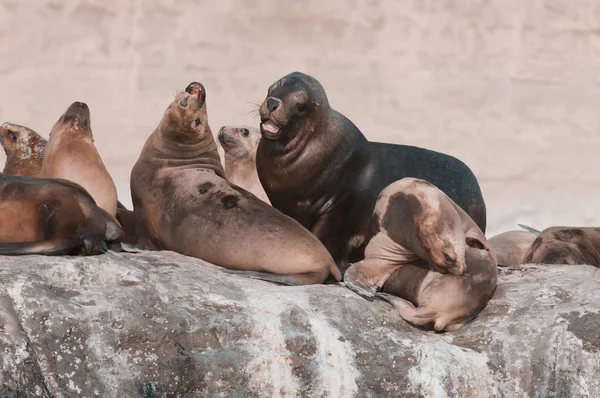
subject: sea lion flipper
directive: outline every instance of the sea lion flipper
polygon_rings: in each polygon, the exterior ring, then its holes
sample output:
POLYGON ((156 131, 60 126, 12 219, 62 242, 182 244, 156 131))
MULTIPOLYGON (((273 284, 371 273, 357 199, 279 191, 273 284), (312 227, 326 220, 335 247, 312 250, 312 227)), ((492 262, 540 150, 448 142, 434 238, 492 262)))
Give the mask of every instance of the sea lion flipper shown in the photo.
POLYGON ((117 241, 123 238, 125 234, 118 220, 102 208, 98 207, 98 208, 102 213, 106 221, 106 230, 105 239, 108 241, 117 241))
POLYGON ((520 227, 525 230, 535 234, 538 235, 542 232, 538 230, 528 226, 521 224, 516 224, 520 227))
POLYGON ((0 243, 0 255, 24 255, 29 254, 52 255, 66 255, 73 251, 73 249, 77 246, 77 242, 58 239, 38 242, 14 242, 0 243))

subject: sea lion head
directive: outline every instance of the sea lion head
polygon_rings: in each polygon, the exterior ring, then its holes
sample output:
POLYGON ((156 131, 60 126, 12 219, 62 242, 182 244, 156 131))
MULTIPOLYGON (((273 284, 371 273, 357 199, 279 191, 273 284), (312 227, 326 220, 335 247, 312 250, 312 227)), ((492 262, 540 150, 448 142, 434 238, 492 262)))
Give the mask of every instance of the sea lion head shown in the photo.
POLYGON ((567 264, 571 265, 580 264, 589 264, 593 265, 600 264, 599 236, 597 236, 597 231, 586 231, 582 228, 570 227, 551 227, 542 231, 534 241, 525 256, 525 263, 560 264, 567 264))
POLYGON ((219 141, 225 152, 226 156, 230 156, 238 160, 246 159, 251 157, 255 157, 258 145, 261 138, 261 133, 258 128, 250 126, 222 126, 219 131, 218 137, 219 141))
POLYGON ((266 99, 262 103, 259 109, 261 119, 260 132, 265 139, 275 141, 292 139, 299 134, 311 130, 319 119, 319 112, 329 107, 328 100, 324 89, 320 83, 312 77, 300 72, 294 72, 283 77, 269 87, 266 99))
POLYGON ((206 92, 204 87, 201 83, 193 82, 186 87, 185 91, 177 95, 166 111, 159 125, 159 131, 173 140, 183 144, 192 142, 196 142, 199 138, 203 138, 211 134, 208 124, 206 106, 206 92))
POLYGON ((43 152, 47 142, 44 138, 34 131, 26 127, 6 122, 0 126, 0 144, 3 146, 7 159, 14 157, 20 159, 27 159, 32 157, 41 159, 43 156, 43 152))
POLYGON ((55 124, 52 129, 50 136, 57 132, 71 131, 74 132, 84 132, 91 136, 92 136, 91 127, 91 120, 90 109, 86 103, 77 101, 72 103, 66 111, 61 116, 55 124))

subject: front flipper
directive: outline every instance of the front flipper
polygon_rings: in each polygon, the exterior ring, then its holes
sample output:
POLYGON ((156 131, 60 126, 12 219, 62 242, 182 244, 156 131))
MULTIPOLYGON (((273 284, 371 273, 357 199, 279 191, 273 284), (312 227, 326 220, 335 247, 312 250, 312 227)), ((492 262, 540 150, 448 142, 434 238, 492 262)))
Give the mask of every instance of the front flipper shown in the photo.
POLYGON ((389 278, 391 274, 401 267, 401 265, 394 265, 383 262, 364 260, 349 267, 344 274, 344 285, 359 295, 367 300, 372 301, 377 293, 389 278))

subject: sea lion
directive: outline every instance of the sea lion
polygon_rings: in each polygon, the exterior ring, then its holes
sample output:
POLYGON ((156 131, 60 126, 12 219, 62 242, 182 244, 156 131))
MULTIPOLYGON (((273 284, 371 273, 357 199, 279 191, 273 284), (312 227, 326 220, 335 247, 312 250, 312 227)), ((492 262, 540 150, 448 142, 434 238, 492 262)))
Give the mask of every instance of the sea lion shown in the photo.
POLYGON ((470 217, 444 193, 433 185, 423 180, 411 178, 405 178, 390 185, 383 190, 376 203, 364 259, 348 268, 344 275, 344 284, 365 298, 370 299, 375 295, 392 303, 408 323, 420 326, 432 325, 436 331, 453 331, 465 325, 481 311, 494 294, 497 282, 497 261, 483 233, 470 217))
POLYGON ((44 151, 47 141, 36 132, 26 127, 6 122, 0 126, 0 143, 3 147, 6 155, 6 160, 3 173, 12 175, 34 177, 39 177, 42 165, 44 151))
POLYGON ((51 131, 49 141, 44 152, 41 176, 47 178, 63 178, 79 184, 87 190, 95 200, 98 206, 102 208, 114 217, 116 216, 117 202, 117 191, 114 182, 95 147, 91 127, 90 110, 86 103, 74 102, 54 125, 51 131))
POLYGON ((536 238, 531 245, 524 257, 524 263, 563 264, 585 264, 600 267, 600 228, 590 227, 577 227, 555 226, 544 229, 536 238))
POLYGON ((268 89, 267 97, 260 106, 261 128, 262 138, 257 149, 257 164, 258 176, 272 205, 298 221, 317 236, 325 245, 342 271, 347 267, 349 261, 356 262, 364 257, 365 237, 377 197, 386 186, 405 177, 414 177, 428 181, 438 187, 471 216, 481 230, 485 232, 486 222, 485 204, 476 177, 462 161, 448 155, 411 146, 369 142, 357 127, 347 118, 330 107, 325 91, 317 80, 303 73, 295 72, 281 78, 268 89))
POLYGON ((261 136, 260 130, 256 127, 248 126, 222 126, 219 131, 218 138, 220 143, 224 150, 225 170, 225 175, 228 181, 250 192, 265 202, 270 204, 269 200, 259 180, 256 168, 256 152, 261 136))
POLYGON ((537 235, 527 230, 512 230, 494 236, 488 240, 489 243, 497 257, 498 262, 498 266, 511 267, 517 266, 524 263, 525 256, 534 240, 536 239, 537 235))
POLYGON ((185 255, 196 257, 233 270, 253 271, 244 275, 286 284, 310 284, 323 282, 330 273, 339 281, 341 276, 328 252, 315 236, 294 221, 245 190, 227 181, 208 121, 206 105, 206 91, 202 84, 193 81, 169 106, 155 131, 148 138, 131 173, 131 190, 136 218, 144 228, 155 248, 175 251, 185 255))
POLYGON ((0 248, 0 255, 13 255, 34 254, 57 255, 80 254, 85 255, 96 254, 101 250, 103 242, 118 242, 122 236, 122 231, 114 217, 96 205, 93 199, 86 190, 77 184, 67 180, 14 176, 6 174, 0 174, 0 248))

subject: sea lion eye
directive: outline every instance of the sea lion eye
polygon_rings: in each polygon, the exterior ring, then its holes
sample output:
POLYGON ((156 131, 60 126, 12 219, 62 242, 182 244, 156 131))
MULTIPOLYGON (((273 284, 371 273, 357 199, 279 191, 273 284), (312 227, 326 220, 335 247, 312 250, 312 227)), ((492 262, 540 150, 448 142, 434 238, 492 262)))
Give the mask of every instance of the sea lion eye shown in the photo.
POLYGON ((180 105, 184 107, 187 107, 188 105, 188 100, 189 98, 187 97, 185 98, 180 101, 180 105))
POLYGON ((246 128, 242 128, 240 131, 243 136, 245 137, 249 136, 249 130, 246 128))
POLYGON ((8 133, 9 138, 14 142, 18 141, 17 140, 17 136, 14 132, 10 131, 8 133))
POLYGON ((195 119, 194 123, 195 121, 195 126, 197 127, 200 123, 200 119, 195 119))

